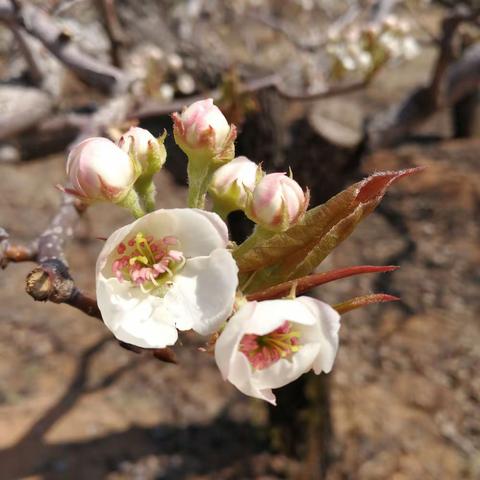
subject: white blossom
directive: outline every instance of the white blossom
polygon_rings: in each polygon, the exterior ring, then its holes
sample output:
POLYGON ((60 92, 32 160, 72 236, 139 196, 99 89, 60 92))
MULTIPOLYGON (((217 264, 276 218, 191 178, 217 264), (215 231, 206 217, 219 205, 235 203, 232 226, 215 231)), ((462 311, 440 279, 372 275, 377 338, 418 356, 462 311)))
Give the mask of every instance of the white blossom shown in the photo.
POLYGON ((293 381, 311 369, 317 374, 323 372, 328 373, 332 368, 338 346, 339 314, 327 304, 309 297, 301 297, 294 299, 272 300, 260 302, 250 302, 243 305, 233 317, 229 320, 215 345, 215 359, 224 379, 229 381, 245 394, 275 404, 275 397, 271 389, 279 388, 293 381))
POLYGON ((230 252, 226 249, 228 241, 228 232, 225 224, 216 214, 195 209, 171 209, 155 211, 116 231, 107 240, 97 262, 96 272, 97 286, 97 301, 105 323, 118 339, 124 342, 146 348, 162 348, 175 343, 178 336, 177 330, 193 330, 205 336, 216 331, 232 312, 237 284, 237 267, 230 252))

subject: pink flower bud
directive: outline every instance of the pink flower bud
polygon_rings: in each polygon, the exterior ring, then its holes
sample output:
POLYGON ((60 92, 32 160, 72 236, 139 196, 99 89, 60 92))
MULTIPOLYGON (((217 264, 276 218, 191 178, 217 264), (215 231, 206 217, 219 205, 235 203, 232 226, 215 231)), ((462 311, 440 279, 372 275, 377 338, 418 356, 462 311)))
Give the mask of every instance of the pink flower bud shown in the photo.
POLYGON ((180 113, 174 113, 172 117, 174 122, 174 130, 176 141, 182 149, 202 149, 207 147, 215 151, 221 151, 228 141, 233 141, 235 136, 234 129, 228 123, 226 119, 218 107, 214 105, 213 99, 206 99, 194 103, 180 113))
POLYGON ((272 230, 284 231, 299 220, 305 212, 308 204, 308 196, 302 190, 298 183, 288 176, 283 173, 273 173, 265 176, 257 185, 254 190, 247 209, 247 215, 254 221, 267 229, 272 230))
POLYGON ((229 212, 240 209, 244 209, 246 205, 248 195, 247 191, 253 191, 256 183, 257 175, 259 170, 259 166, 244 156, 240 156, 216 170, 213 176, 209 191, 214 199, 215 203, 222 207, 229 212))
POLYGON ((147 130, 139 127, 131 127, 128 131, 124 133, 118 141, 118 145, 125 153, 129 154, 133 143, 133 147, 137 160, 139 161, 143 168, 146 168, 148 163, 149 145, 153 145, 153 142, 157 142, 156 138, 147 130))
POLYGON ((137 176, 134 165, 128 154, 108 139, 99 137, 85 139, 70 151, 67 161, 67 174, 72 185, 72 189, 64 189, 69 193, 76 195, 87 201, 102 200, 116 202, 120 201, 129 193, 137 176))

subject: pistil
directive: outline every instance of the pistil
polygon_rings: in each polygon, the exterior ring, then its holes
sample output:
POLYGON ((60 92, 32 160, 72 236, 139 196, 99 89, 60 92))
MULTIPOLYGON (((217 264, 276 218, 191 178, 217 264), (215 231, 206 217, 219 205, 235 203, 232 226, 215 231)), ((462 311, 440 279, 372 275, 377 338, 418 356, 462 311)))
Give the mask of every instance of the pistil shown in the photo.
POLYGON ((255 369, 261 370, 267 368, 281 359, 290 357, 300 349, 300 332, 293 330, 291 322, 285 321, 280 327, 268 334, 264 335, 248 334, 244 335, 240 343, 239 351, 244 354, 255 369))

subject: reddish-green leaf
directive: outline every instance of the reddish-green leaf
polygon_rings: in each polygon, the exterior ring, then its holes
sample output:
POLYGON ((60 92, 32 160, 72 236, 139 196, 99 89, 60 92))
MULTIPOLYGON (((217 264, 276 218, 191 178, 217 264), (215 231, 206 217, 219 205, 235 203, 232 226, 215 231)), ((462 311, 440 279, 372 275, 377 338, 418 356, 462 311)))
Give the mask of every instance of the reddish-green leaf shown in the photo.
POLYGON ((239 254, 234 255, 243 279, 255 272, 246 290, 247 293, 256 292, 279 283, 299 278, 311 273, 335 247, 350 235, 358 223, 374 210, 391 184, 400 178, 418 172, 420 168, 377 173, 352 186, 338 194, 327 202, 308 211, 302 221, 285 232, 275 234, 255 244, 255 246, 247 251, 240 247, 239 254))

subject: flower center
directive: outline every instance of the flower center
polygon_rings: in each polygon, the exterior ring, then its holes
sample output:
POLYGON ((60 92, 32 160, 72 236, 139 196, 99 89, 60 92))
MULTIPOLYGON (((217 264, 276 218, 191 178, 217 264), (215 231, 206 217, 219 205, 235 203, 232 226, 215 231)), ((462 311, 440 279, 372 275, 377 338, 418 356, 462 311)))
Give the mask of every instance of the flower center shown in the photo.
POLYGON ((294 353, 298 351, 300 347, 299 341, 301 332, 293 331, 291 322, 285 321, 281 326, 267 335, 245 334, 240 342, 239 350, 245 355, 253 367, 259 370, 267 368, 282 358, 289 358, 294 353))
POLYGON ((166 236, 157 241, 152 235, 146 236, 141 232, 118 245, 116 251, 119 256, 114 261, 112 265, 112 272, 120 282, 127 280, 138 286, 146 293, 159 289, 160 294, 169 286, 174 275, 185 263, 185 258, 182 252, 178 250, 179 242, 177 238, 172 236, 166 236))

